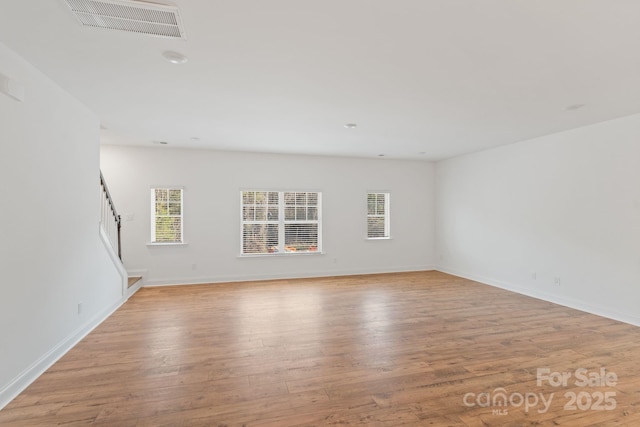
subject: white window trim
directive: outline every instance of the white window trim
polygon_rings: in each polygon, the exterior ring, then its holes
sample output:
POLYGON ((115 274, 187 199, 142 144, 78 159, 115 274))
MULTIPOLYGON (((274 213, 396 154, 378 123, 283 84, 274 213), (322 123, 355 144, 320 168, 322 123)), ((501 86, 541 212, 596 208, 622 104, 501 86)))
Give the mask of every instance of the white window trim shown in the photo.
POLYGON ((391 219, 390 210, 390 205, 391 191, 367 191, 367 198, 366 203, 368 203, 368 196, 371 194, 385 194, 385 236, 381 237, 368 237, 368 220, 369 216, 368 211, 368 206, 366 209, 367 226, 365 231, 366 235, 365 240, 371 241, 388 240, 392 240, 392 236, 390 232, 391 219))
POLYGON ((188 245, 188 242, 150 242, 146 243, 146 246, 184 246, 188 245))
POLYGON ((150 187, 150 213, 149 217, 150 221, 150 241, 145 245, 150 246, 184 246, 188 244, 185 240, 184 211, 184 195, 185 191, 184 186, 168 185, 155 185, 150 187), (155 235, 155 196, 154 189, 181 190, 181 210, 180 214, 181 224, 181 241, 171 242, 158 242, 154 241, 155 235))
POLYGON ((265 257, 270 258, 289 257, 291 256, 296 257, 315 256, 326 255, 326 252, 314 251, 312 252, 290 252, 278 253, 256 254, 239 254, 236 258, 260 258, 265 257))
POLYGON ((239 190, 240 198, 240 210, 239 215, 240 223, 239 254, 236 258, 286 257, 293 256, 311 256, 324 255, 322 231, 322 208, 323 204, 322 197, 322 191, 318 190, 302 190, 280 189, 243 188, 239 190), (280 251, 276 253, 267 253, 245 254, 242 252, 243 248, 243 227, 244 223, 243 214, 243 192, 277 192, 279 200, 278 207, 279 224, 300 224, 306 222, 300 221, 285 221, 285 212, 284 193, 294 193, 298 192, 311 193, 317 193, 318 197, 318 219, 306 223, 318 224, 318 237, 317 244, 318 250, 311 252, 287 252, 283 250, 285 238, 284 233, 284 227, 279 227, 279 247, 280 251))

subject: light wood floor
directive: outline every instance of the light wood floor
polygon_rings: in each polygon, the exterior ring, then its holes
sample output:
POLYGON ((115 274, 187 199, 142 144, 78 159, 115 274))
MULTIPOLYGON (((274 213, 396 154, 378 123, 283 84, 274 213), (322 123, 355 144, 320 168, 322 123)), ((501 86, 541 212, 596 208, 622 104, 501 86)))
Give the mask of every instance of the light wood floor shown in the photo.
POLYGON ((155 288, 144 288, 0 412, 1 426, 101 425, 122 427, 163 426, 529 426, 640 426, 640 328, 598 317, 436 272, 423 272, 335 278, 155 288), (579 387, 574 372, 581 367, 595 375, 603 368, 619 377, 616 385, 579 387), (566 387, 536 383, 537 368, 573 373, 566 387), (489 393, 494 395, 504 388, 508 406, 478 406, 489 393), (541 402, 534 406, 533 394, 547 398, 554 396, 547 412, 541 402), (575 393, 582 408, 567 409, 571 394, 575 393), (531 401, 527 412, 519 396, 531 401))

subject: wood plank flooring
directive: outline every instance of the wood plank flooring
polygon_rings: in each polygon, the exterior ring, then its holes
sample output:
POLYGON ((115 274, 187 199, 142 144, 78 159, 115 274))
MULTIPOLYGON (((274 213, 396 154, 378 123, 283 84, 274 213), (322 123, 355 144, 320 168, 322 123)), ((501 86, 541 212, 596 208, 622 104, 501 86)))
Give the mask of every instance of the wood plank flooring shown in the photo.
POLYGON ((640 426, 640 328, 544 302, 438 272, 407 273, 297 280, 151 288, 144 288, 0 412, 0 425, 5 426, 215 426, 295 427, 299 426, 640 426), (570 373, 566 386, 537 381, 538 368, 570 373), (617 374, 617 382, 576 384, 581 367, 593 378, 603 372, 617 374), (546 411, 541 399, 552 400, 546 411))

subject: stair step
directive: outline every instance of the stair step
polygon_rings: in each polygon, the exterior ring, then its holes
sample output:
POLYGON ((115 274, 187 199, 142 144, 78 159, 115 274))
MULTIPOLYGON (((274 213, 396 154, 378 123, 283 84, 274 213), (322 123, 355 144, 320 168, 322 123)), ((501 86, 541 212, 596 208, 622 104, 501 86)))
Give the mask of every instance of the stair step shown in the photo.
POLYGON ((143 278, 141 277, 143 276, 130 276, 132 277, 128 277, 128 288, 130 288, 143 278))

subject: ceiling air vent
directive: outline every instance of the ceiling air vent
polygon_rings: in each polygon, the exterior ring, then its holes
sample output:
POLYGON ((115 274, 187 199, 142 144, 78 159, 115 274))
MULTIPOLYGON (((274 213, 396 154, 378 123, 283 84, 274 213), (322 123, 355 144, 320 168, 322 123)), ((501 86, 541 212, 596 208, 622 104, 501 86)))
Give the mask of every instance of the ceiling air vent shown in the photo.
POLYGON ((64 0, 80 22, 85 26, 124 31, 165 38, 186 39, 184 30, 177 7, 141 1, 125 0, 64 0))

